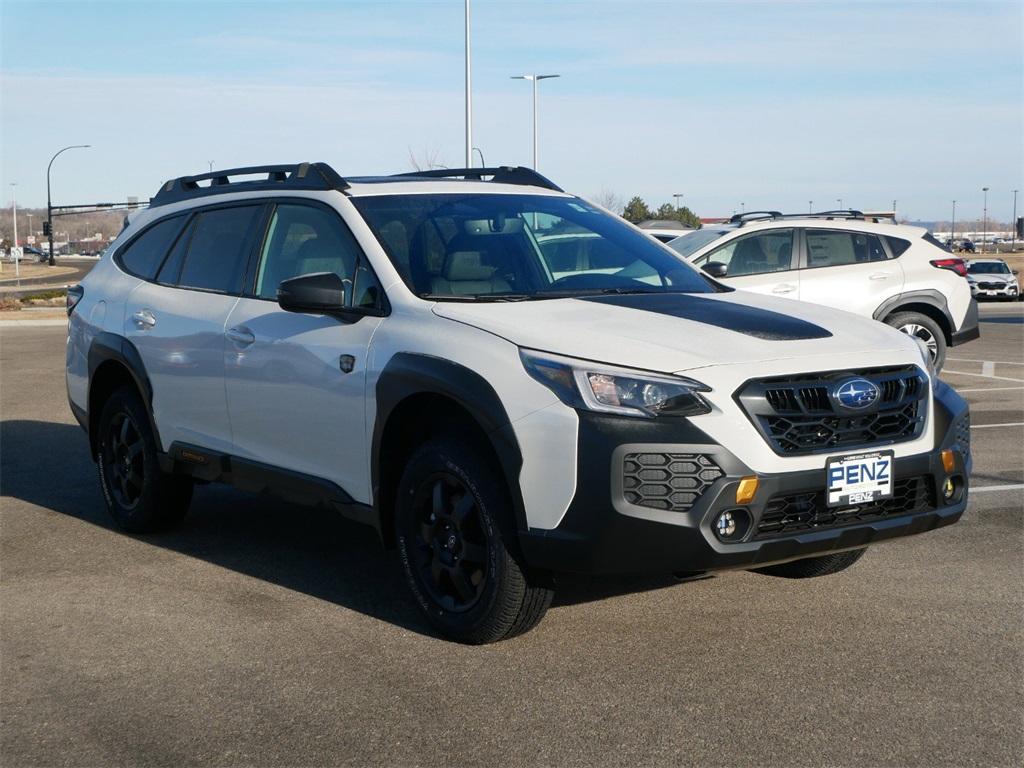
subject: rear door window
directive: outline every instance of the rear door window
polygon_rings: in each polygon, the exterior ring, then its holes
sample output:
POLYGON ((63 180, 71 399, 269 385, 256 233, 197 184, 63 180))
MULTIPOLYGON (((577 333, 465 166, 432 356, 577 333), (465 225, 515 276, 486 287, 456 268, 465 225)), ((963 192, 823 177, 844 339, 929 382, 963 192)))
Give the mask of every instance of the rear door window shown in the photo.
POLYGON ((164 258, 180 232, 185 222, 186 216, 175 216, 156 223, 147 229, 118 254, 117 260, 124 270, 133 275, 148 280, 153 280, 164 258))
POLYGON ((826 229, 807 229, 806 233, 807 263, 808 268, 840 266, 883 261, 888 259, 888 255, 879 237, 874 234, 826 229))
POLYGON ((253 244, 261 206, 250 205, 209 210, 199 213, 194 224, 178 283, 181 287, 207 290, 225 293, 241 293, 250 250, 253 244))

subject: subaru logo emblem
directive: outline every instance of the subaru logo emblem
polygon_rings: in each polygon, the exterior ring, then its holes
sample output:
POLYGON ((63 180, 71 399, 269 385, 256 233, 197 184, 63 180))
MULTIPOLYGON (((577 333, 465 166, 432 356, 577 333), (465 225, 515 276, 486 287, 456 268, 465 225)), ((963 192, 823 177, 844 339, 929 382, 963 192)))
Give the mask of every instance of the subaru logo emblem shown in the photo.
POLYGON ((880 395, 880 390, 874 383, 862 378, 843 380, 833 391, 833 396, 838 403, 845 408, 852 410, 860 410, 875 404, 880 395))

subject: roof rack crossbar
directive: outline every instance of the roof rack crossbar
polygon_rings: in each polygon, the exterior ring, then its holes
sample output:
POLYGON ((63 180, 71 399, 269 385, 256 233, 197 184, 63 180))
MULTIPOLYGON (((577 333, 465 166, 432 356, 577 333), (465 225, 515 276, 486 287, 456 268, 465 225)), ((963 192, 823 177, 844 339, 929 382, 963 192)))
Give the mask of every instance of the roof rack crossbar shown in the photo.
POLYGON ((150 202, 151 208, 198 197, 237 191, 261 191, 282 189, 329 190, 345 191, 350 185, 329 164, 320 162, 314 163, 263 165, 220 170, 172 179, 164 184, 150 202), (265 179, 232 181, 232 177, 265 175, 265 179), (201 186, 201 181, 209 181, 209 185, 201 186))
POLYGON ((560 192, 564 191, 550 180, 531 168, 521 167, 500 166, 496 167, 467 168, 459 169, 434 169, 422 171, 415 171, 396 174, 394 178, 410 177, 415 178, 461 178, 469 180, 484 180, 484 177, 491 177, 491 182, 517 185, 536 186, 560 192))
POLYGON ((729 223, 741 223, 749 220, 780 217, 784 214, 778 211, 749 211, 734 215, 729 219, 729 223))

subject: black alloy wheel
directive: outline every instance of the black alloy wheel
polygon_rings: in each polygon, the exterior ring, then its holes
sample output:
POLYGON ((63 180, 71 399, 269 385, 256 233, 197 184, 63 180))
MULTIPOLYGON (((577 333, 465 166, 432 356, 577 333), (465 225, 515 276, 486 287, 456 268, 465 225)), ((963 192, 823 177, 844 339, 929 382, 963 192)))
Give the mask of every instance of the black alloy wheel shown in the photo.
POLYGON ((145 485, 144 438, 139 428, 127 412, 121 411, 110 420, 106 438, 103 442, 102 458, 110 483, 110 491, 120 505, 126 509, 133 509, 141 499, 145 485))
POLYGON ((439 472, 430 476, 418 486, 412 503, 417 526, 412 553, 423 584, 433 601, 448 612, 464 612, 473 607, 481 597, 488 574, 488 536, 482 524, 475 497, 458 477, 448 472, 439 472))

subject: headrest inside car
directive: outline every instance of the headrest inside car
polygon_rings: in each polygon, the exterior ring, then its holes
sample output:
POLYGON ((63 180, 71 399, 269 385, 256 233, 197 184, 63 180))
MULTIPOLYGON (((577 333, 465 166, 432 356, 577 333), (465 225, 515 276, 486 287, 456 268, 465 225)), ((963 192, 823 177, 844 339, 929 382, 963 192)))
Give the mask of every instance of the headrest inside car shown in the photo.
POLYGON ((481 253, 477 251, 457 251, 448 255, 444 271, 444 277, 450 281, 485 280, 492 278, 496 268, 481 264, 481 253))

